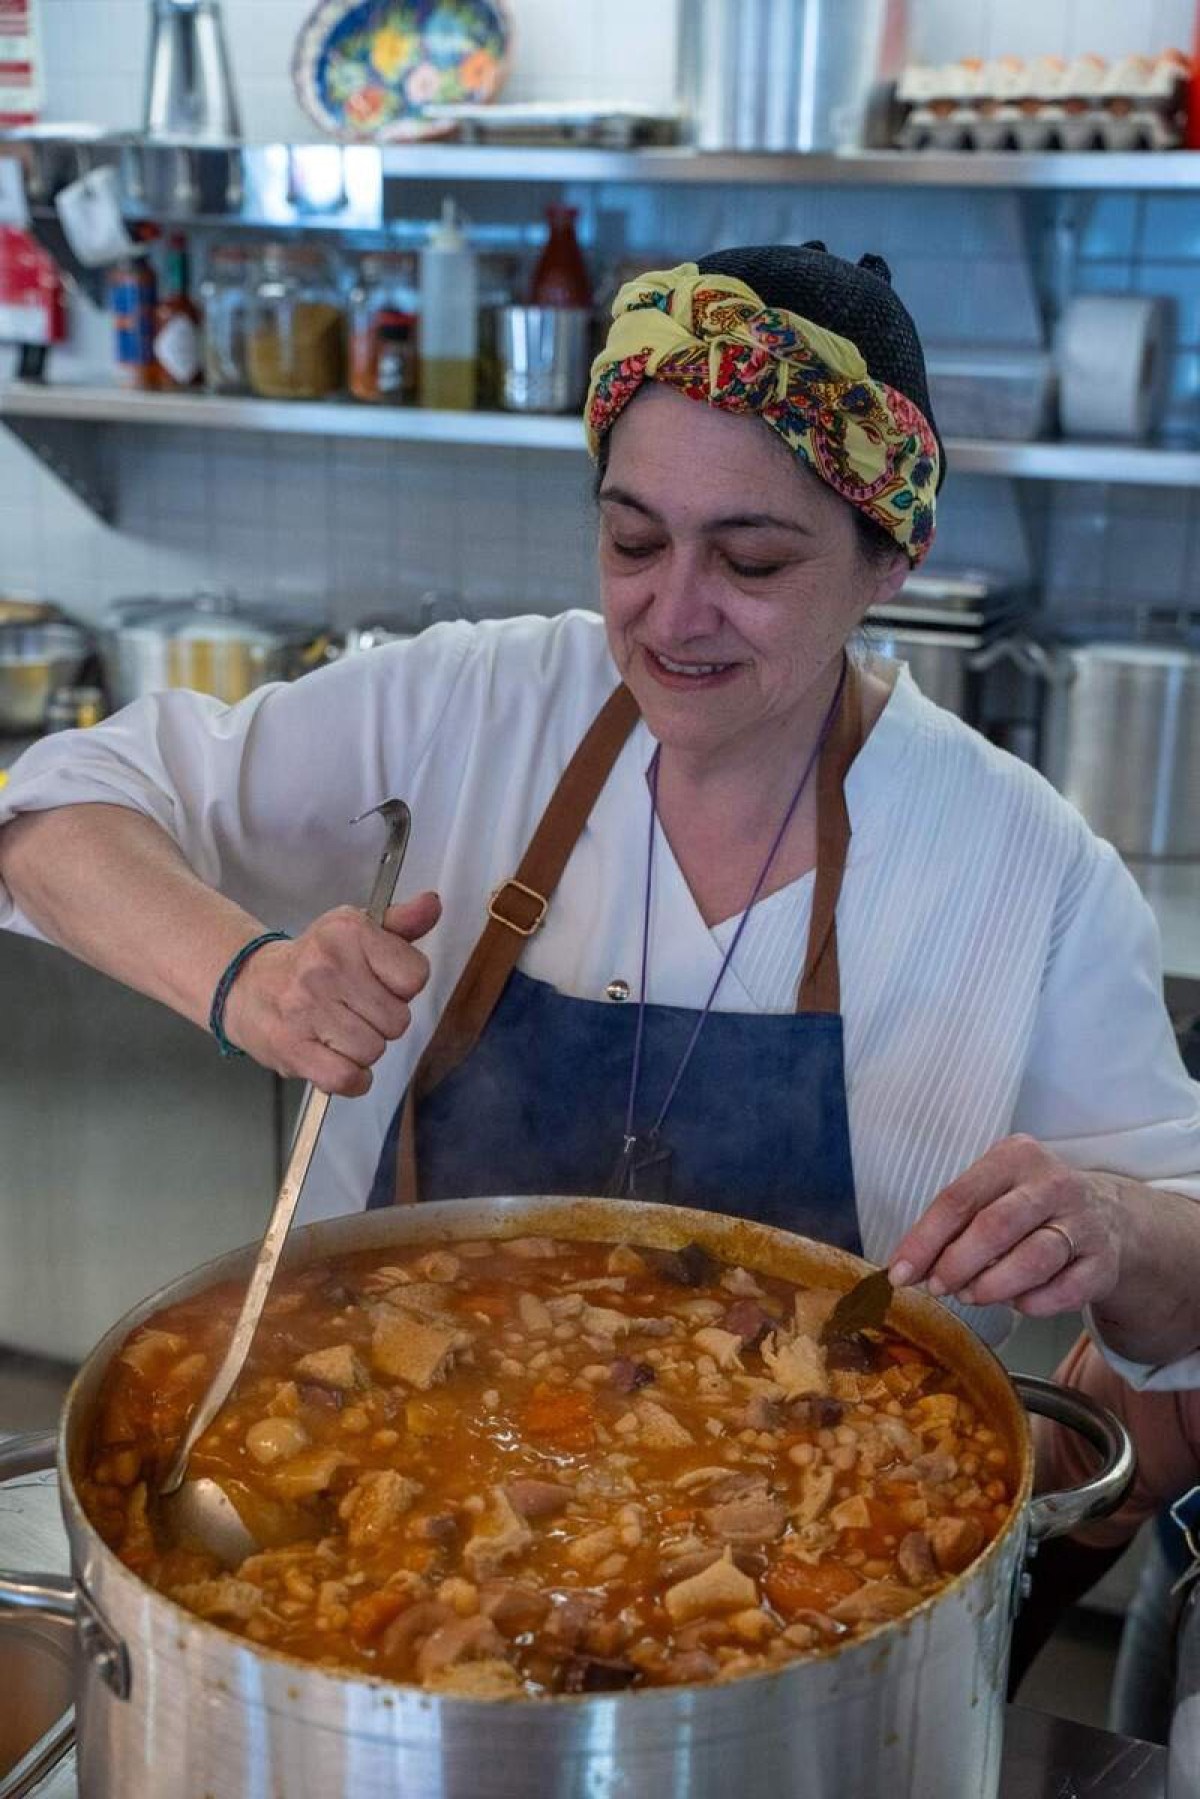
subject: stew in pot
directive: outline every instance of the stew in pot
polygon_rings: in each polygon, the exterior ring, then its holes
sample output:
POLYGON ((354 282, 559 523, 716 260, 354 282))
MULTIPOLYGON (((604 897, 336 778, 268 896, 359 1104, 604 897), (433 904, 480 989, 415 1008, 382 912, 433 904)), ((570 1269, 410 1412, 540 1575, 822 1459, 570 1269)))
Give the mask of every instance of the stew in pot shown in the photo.
POLYGON ((820 1651, 912 1609, 970 1563, 1006 1521, 1016 1483, 1015 1456, 951 1371, 889 1328, 818 1341, 838 1294, 719 1264, 696 1245, 677 1251, 529 1238, 347 1254, 281 1276, 233 1396, 195 1449, 190 1471, 222 1482, 264 1548, 231 1573, 203 1554, 158 1542, 150 1497, 231 1332, 243 1288, 231 1283, 171 1306, 133 1332, 111 1368, 97 1413, 80 1493, 93 1524, 129 1567, 180 1605, 273 1651, 439 1691, 502 1697, 724 1680, 820 1651))

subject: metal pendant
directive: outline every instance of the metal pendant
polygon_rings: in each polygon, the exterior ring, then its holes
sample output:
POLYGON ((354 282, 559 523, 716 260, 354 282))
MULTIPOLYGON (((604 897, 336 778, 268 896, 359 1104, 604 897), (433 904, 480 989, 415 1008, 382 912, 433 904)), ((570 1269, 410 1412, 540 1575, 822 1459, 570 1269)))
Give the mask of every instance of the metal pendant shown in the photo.
POLYGON ((608 1197, 629 1198, 656 1203, 668 1203, 670 1198, 672 1152, 655 1131, 644 1137, 632 1136, 625 1139, 608 1190, 608 1197))

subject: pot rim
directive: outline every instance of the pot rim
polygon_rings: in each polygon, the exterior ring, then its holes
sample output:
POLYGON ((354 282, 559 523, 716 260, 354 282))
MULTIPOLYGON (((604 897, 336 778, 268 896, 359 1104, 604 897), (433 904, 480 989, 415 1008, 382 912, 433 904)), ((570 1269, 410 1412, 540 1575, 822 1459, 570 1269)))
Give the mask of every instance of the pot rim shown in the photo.
MULTIPOLYGON (((256 1241, 183 1274, 131 1308, 112 1325, 82 1364, 62 1404, 56 1461, 60 1502, 70 1535, 78 1528, 110 1577, 140 1599, 166 1604, 191 1629, 313 1679, 421 1701, 471 1706, 588 1704, 626 1700, 667 1705, 682 1692, 731 1690, 794 1675, 799 1668, 877 1649, 886 1633, 906 1634, 1008 1552, 1012 1533, 1026 1525, 1033 1480, 1033 1449, 1029 1417, 1007 1372, 992 1350, 940 1302, 909 1288, 895 1291, 888 1324, 945 1360, 947 1344, 965 1352, 952 1365, 976 1405, 986 1394, 999 1400, 1007 1416, 988 1416, 989 1425, 1002 1432, 1017 1465, 1017 1478, 1005 1521, 972 1563, 897 1619, 883 1620, 851 1638, 797 1657, 781 1667, 742 1675, 727 1683, 707 1682, 597 1694, 512 1695, 501 1699, 437 1693, 378 1675, 331 1668, 255 1642, 193 1613, 137 1576, 103 1540, 80 1503, 71 1463, 81 1457, 98 1387, 131 1331, 166 1306, 226 1279, 248 1275, 261 1246, 256 1241)), ((730 1215, 636 1201, 552 1195, 533 1195, 423 1202, 418 1208, 387 1208, 314 1221, 290 1234, 281 1265, 300 1268, 319 1258, 398 1242, 452 1242, 455 1238, 555 1235, 583 1241, 629 1242, 676 1248, 694 1240, 729 1259, 730 1239, 746 1247, 735 1256, 739 1266, 846 1289, 872 1268, 863 1258, 787 1231, 730 1215), (430 1225, 395 1234, 395 1224, 422 1225, 430 1225), (623 1221, 624 1231, 598 1228, 623 1221)))

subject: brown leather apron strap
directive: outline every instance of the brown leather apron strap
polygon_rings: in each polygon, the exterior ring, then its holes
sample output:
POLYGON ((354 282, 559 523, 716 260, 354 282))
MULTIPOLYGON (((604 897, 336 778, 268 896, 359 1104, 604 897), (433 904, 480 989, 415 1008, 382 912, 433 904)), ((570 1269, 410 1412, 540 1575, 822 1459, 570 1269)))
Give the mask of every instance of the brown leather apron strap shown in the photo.
POLYGON ((849 661, 841 704, 820 759, 817 774, 817 859, 809 940, 797 997, 797 1011, 836 1014, 841 1011, 836 915, 851 833, 844 793, 844 779, 864 740, 862 679, 854 663, 849 661))
POLYGON ((470 1054, 493 1012, 527 939, 540 927, 569 858, 616 761, 640 714, 632 693, 622 683, 607 700, 580 743, 565 770, 515 874, 498 888, 488 903, 488 920, 410 1081, 403 1108, 397 1154, 396 1202, 413 1204, 419 1197, 415 1149, 415 1106, 470 1054))

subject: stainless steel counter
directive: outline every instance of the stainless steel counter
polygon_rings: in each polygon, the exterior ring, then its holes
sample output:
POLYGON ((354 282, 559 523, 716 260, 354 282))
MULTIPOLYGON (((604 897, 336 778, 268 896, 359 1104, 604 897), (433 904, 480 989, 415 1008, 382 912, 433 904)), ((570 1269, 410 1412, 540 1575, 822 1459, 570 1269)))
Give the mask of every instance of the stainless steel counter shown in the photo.
MULTIPOLYGON (((1167 1761, 1166 1751, 1015 1706, 1008 1712, 1001 1791, 1004 1799, 1164 1799, 1167 1761)), ((57 1521, 56 1477, 43 1474, 0 1488, 0 1566, 60 1570, 67 1566, 67 1540, 57 1521)), ((33 1790, 37 1799, 78 1799, 72 1758, 66 1759, 33 1790)))

